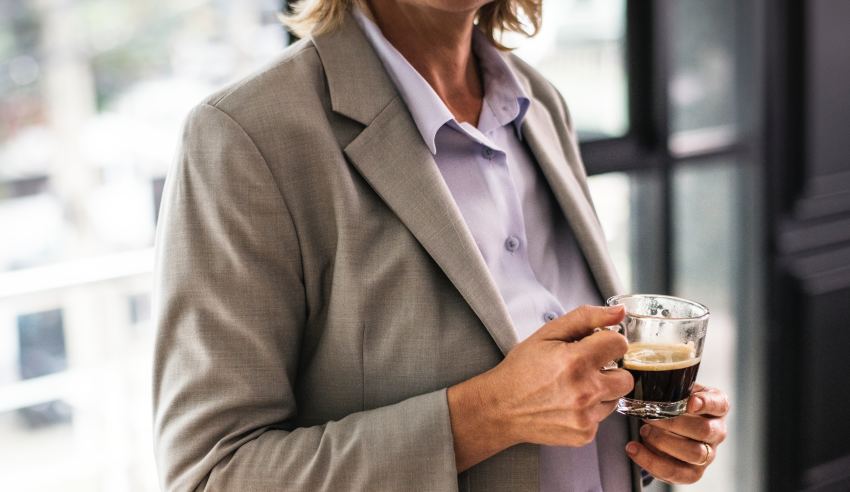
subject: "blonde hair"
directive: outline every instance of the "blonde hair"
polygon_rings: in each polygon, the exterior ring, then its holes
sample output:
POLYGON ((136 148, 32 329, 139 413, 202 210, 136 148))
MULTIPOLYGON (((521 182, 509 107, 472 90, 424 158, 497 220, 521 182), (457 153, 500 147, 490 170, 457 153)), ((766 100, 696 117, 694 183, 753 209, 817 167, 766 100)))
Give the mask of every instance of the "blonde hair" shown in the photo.
MULTIPOLYGON (((497 48, 504 50, 510 49, 501 43, 499 39, 504 32, 515 32, 530 37, 536 35, 540 28, 541 22, 542 0, 494 0, 479 9, 476 20, 477 26, 497 48), (523 19, 528 20, 528 25, 524 24, 523 19)), ((292 13, 279 15, 280 21, 299 37, 322 34, 334 30, 340 25, 347 10, 354 4, 365 10, 365 0, 300 0, 292 6, 292 13)))

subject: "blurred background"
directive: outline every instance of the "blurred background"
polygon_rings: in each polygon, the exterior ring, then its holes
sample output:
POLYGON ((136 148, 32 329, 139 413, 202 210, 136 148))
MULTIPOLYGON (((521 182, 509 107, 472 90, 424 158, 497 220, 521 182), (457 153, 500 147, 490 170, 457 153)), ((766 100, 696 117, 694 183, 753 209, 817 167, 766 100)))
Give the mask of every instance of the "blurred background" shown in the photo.
MULTIPOLYGON (((595 203, 621 275, 631 291, 674 293, 706 303, 713 312, 699 379, 728 392, 734 401, 729 438, 701 483, 676 490, 850 490, 850 417, 841 404, 850 402, 850 391, 824 387, 820 376, 846 375, 850 368, 837 351, 850 348, 848 334, 830 339, 829 328, 846 328, 850 295, 850 147, 850 67, 846 53, 850 1, 684 0, 546 0, 542 32, 534 39, 508 38, 517 53, 542 71, 566 97, 580 136, 595 203), (783 407, 778 416, 766 409, 783 407)), ((157 489, 151 440, 150 372, 153 331, 149 315, 153 239, 162 187, 188 110, 210 92, 267 64, 292 40, 275 17, 286 5, 280 0, 0 0, 0 490, 144 491, 157 489)))

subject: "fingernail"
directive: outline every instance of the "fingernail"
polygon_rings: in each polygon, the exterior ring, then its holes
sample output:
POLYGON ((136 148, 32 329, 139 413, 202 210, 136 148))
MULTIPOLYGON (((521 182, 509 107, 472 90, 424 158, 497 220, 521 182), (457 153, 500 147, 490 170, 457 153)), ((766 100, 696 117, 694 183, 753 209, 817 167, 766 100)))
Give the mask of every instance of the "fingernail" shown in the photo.
POLYGON ((700 397, 694 397, 693 410, 694 411, 698 411, 703 407, 704 403, 703 399, 700 397))
POLYGON ((650 431, 651 430, 649 425, 644 425, 640 428, 639 432, 641 436, 645 438, 649 435, 650 431))
POLYGON ((630 455, 634 455, 636 454, 638 449, 637 444, 633 442, 629 442, 626 446, 625 448, 626 452, 630 455))
POLYGON ((624 308, 624 306, 622 305, 614 305, 616 306, 612 306, 606 307, 606 311, 610 313, 617 313, 621 312, 624 308))

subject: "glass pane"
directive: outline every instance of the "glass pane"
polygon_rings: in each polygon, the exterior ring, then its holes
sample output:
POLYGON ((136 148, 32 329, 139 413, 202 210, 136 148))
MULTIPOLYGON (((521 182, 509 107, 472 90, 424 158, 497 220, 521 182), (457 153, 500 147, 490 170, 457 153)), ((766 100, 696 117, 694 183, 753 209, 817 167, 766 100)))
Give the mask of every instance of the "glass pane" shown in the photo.
POLYGON ((672 108, 672 128, 674 132, 735 124, 736 57, 735 46, 736 23, 740 6, 736 0, 720 0, 709 2, 701 0, 681 0, 668 3, 673 12, 671 49, 673 57, 672 71, 669 92, 672 108))
POLYGON ((628 97, 625 61, 625 0, 560 0, 545 3, 542 29, 536 37, 527 40, 510 38, 507 44, 518 47, 516 53, 536 68, 556 86, 569 105, 573 120, 581 139, 588 140, 625 135, 628 130, 628 97))
POLYGON ((651 171, 632 171, 601 174, 588 177, 588 181, 595 208, 605 234, 612 259, 627 292, 654 292, 661 281, 658 274, 658 267, 662 262, 657 252, 660 245, 658 232, 663 225, 658 222, 661 203, 658 199, 659 177, 651 171))
MULTIPOLYGON (((746 326, 745 319, 753 319, 748 314, 758 309, 757 292, 752 286, 751 271, 753 264, 751 253, 757 239, 757 228, 752 225, 757 218, 752 203, 752 190, 748 167, 729 159, 678 165, 673 174, 674 293, 703 303, 709 307, 711 315, 699 376, 700 382, 723 390, 733 398, 740 392, 738 387, 745 375, 737 359, 743 330, 753 330, 752 326, 746 326)), ((701 481, 685 490, 736 490, 743 478, 735 475, 742 471, 737 462, 752 465, 753 456, 739 452, 746 443, 738 442, 744 429, 738 429, 743 404, 734 406, 729 419, 729 435, 716 459, 701 481)))
POLYGON ((164 176, 176 150, 181 124, 190 107, 221 85, 266 63, 286 42, 286 34, 277 21, 278 1, 254 0, 244 2, 188 1, 75 0, 49 3, 29 0, 0 3, 0 230, 7 235, 0 242, 0 454, 2 490, 157 490, 151 443, 150 363, 152 338, 149 291, 155 214, 164 176))
POLYGON ((633 283, 632 278, 632 270, 631 231, 629 225, 631 221, 631 196, 634 191, 629 175, 625 173, 607 173, 588 177, 588 182, 595 208, 605 234, 612 259, 623 283, 630 290, 633 283))

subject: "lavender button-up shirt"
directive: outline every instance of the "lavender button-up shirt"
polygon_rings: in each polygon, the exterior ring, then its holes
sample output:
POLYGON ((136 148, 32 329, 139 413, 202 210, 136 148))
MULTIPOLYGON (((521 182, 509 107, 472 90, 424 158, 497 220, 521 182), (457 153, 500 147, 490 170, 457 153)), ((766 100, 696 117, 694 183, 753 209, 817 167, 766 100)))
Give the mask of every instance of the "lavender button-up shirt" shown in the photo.
MULTIPOLYGON (((532 155, 522 141, 521 126, 531 101, 498 50, 475 28, 472 47, 483 74, 484 99, 477 127, 465 122, 458 122, 429 84, 385 38, 376 24, 362 12, 355 10, 355 16, 406 104, 448 187, 507 306, 518 340, 523 340, 545 323, 584 303, 599 304, 600 297, 572 233, 532 155)), ((617 492, 631 490, 629 467, 623 449, 626 439, 626 428, 623 421, 610 418, 601 426, 595 442, 581 448, 540 446, 540 489, 545 492, 596 491, 617 492), (617 450, 602 455, 602 447, 617 450)))

